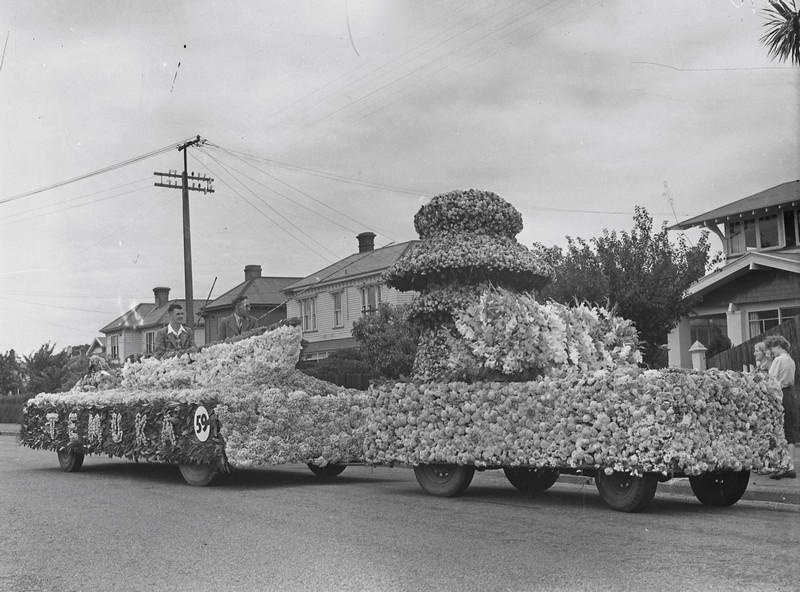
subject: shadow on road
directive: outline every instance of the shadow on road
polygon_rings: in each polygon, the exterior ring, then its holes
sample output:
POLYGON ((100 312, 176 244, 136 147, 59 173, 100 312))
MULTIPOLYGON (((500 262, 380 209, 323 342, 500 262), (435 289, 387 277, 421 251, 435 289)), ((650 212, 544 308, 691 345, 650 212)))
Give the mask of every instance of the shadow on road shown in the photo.
MULTIPOLYGON (((465 493, 458 497, 450 499, 461 503, 498 505, 536 510, 592 509, 617 513, 606 505, 593 484, 573 485, 557 484, 551 490, 535 493, 524 493, 512 487, 477 485, 470 486, 465 493)), ((643 513, 650 515, 705 515, 712 514, 744 517, 764 511, 764 503, 760 502, 741 501, 730 507, 717 507, 704 505, 692 497, 657 492, 655 497, 643 513)), ((770 510, 798 513, 793 507, 785 504, 770 504, 770 510)), ((410 496, 429 496, 423 490, 414 490, 398 491, 397 495, 410 496)))
MULTIPOLYGON (((309 469, 297 468, 287 469, 265 467, 254 469, 236 469, 229 473, 221 473, 211 487, 235 490, 280 488, 299 486, 331 485, 342 486, 363 483, 378 483, 390 480, 379 477, 348 476, 347 471, 335 477, 328 478, 315 476, 309 469)), ((189 487, 183 479, 177 465, 159 463, 111 462, 102 464, 97 462, 83 466, 80 472, 76 474, 65 474, 57 467, 36 470, 48 473, 59 473, 62 477, 83 473, 87 476, 103 476, 113 478, 123 478, 153 483, 174 484, 189 487)))
POLYGON ((346 469, 342 474, 331 478, 318 477, 309 470, 295 469, 265 468, 254 469, 238 469, 229 474, 221 475, 214 487, 222 487, 236 490, 290 487, 299 485, 306 486, 322 485, 329 486, 342 486, 365 483, 382 483, 390 480, 376 476, 368 478, 360 476, 349 476, 346 469))

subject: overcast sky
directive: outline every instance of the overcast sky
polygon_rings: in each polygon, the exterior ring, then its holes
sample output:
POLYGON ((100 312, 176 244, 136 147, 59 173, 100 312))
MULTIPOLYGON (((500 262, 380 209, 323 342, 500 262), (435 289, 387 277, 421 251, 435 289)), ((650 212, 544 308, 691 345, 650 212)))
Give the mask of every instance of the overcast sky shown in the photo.
MULTIPOLYGON (((425 197, 454 189, 475 187, 494 191, 521 210, 526 228, 518 237, 522 243, 564 244, 566 235, 590 238, 604 229, 630 229, 634 205, 642 205, 661 220, 681 219, 800 176, 798 101, 800 69, 770 61, 761 43, 764 2, 728 0, 533 1, 289 0, 283 2, 121 1, 46 2, 5 0, 0 6, 0 134, 0 201, 121 162, 200 134, 210 144, 189 151, 189 169, 215 177, 214 195, 191 194, 191 209, 195 298, 205 298, 217 277, 212 299, 242 281, 246 264, 261 264, 265 275, 305 276, 357 250, 355 234, 366 229, 377 233, 377 246, 416 238, 412 219, 425 197)), ((0 205, 0 349, 29 353, 48 340, 59 347, 90 342, 100 328, 137 303, 152 301, 154 286, 170 286, 172 298, 184 296, 180 191, 153 187, 153 172, 181 168, 181 153, 174 150, 85 180, 0 205)))

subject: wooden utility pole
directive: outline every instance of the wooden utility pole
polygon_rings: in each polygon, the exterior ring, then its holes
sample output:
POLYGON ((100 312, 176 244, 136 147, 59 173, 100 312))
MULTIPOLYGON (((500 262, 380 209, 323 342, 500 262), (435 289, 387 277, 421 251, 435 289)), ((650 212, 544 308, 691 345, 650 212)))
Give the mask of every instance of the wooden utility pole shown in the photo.
POLYGON ((186 315, 186 324, 193 329, 194 325, 193 292, 190 222, 189 197, 189 191, 201 191, 205 193, 214 193, 211 183, 215 180, 205 175, 188 174, 187 167, 187 147, 194 145, 199 145, 205 142, 199 135, 192 140, 178 146, 178 150, 183 152, 183 170, 182 175, 172 170, 166 173, 153 172, 160 180, 153 184, 158 187, 164 187, 182 190, 183 237, 186 315), (172 181, 178 178, 182 179, 180 185, 172 181), (188 185, 191 179, 192 185, 188 185))

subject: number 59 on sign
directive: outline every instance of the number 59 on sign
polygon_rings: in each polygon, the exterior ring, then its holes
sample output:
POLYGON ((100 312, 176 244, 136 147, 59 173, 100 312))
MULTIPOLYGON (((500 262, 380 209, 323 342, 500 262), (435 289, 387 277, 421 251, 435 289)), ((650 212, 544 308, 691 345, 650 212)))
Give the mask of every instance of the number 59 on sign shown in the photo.
POLYGON ((204 406, 198 406, 194 415, 194 432, 199 441, 204 442, 207 440, 210 434, 210 420, 208 412, 204 406))

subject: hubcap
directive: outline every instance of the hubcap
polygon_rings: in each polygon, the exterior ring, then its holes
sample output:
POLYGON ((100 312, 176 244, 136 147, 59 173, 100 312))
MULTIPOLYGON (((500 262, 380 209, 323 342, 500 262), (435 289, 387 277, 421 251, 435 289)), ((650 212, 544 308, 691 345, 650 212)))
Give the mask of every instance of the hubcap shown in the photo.
POLYGON ((631 475, 624 473, 620 474, 616 474, 611 477, 613 487, 618 490, 623 492, 628 490, 631 488, 633 481, 631 475))
POLYGON ((431 465, 429 469, 430 475, 436 480, 440 482, 445 482, 449 480, 452 476, 453 472, 453 467, 446 465, 431 465))

